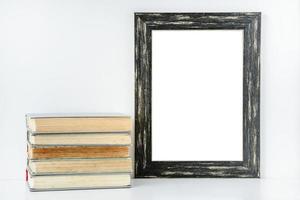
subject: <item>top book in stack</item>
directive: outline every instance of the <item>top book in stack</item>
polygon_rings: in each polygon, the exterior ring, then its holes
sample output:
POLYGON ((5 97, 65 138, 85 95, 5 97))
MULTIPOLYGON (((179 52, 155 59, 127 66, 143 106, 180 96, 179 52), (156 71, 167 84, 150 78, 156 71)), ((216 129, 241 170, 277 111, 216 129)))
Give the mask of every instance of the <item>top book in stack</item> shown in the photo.
POLYGON ((29 132, 34 135, 36 133, 40 134, 45 133, 92 133, 99 132, 97 133, 103 132, 107 133, 112 132, 129 132, 132 126, 130 117, 122 115, 100 114, 93 114, 67 115, 69 114, 63 115, 58 115, 54 114, 52 115, 46 114, 48 115, 36 114, 30 114, 26 116, 27 120, 27 127, 29 132))

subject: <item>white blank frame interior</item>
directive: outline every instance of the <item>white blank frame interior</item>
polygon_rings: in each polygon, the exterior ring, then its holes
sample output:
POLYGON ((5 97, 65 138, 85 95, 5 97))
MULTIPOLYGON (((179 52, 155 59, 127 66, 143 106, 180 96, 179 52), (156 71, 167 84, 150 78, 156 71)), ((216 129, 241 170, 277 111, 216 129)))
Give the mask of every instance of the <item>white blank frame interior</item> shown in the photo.
POLYGON ((243 161, 243 40, 244 30, 152 30, 152 161, 243 161))

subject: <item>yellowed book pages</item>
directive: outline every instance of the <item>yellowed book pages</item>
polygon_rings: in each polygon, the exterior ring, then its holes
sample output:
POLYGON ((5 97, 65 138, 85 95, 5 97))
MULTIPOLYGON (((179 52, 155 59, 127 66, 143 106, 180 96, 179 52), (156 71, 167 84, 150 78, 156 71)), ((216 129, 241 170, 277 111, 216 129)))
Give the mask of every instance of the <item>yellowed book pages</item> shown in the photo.
POLYGON ((132 123, 130 117, 123 116, 119 116, 97 117, 98 116, 82 117, 78 116, 74 117, 43 117, 27 115, 27 126, 29 131, 33 133, 69 133, 74 132, 72 133, 81 132, 129 132, 132 127, 132 123))
POLYGON ((130 147, 128 146, 37 146, 35 147, 31 145, 28 145, 27 151, 28 155, 28 159, 47 159, 70 158, 124 158, 129 157, 129 151, 130 147))
POLYGON ((130 134, 126 133, 84 133, 80 134, 69 133, 67 134, 50 134, 32 135, 30 134, 28 138, 30 143, 36 145, 130 145, 131 143, 131 138, 130 134))
POLYGON ((60 159, 54 160, 56 159, 50 160, 28 160, 28 166, 30 171, 33 175, 56 174, 64 174, 87 173, 104 173, 121 172, 125 172, 132 173, 132 162, 131 158, 106 158, 104 159, 60 159))
POLYGON ((30 176, 28 180, 29 188, 32 190, 58 190, 79 189, 105 188, 118 187, 126 187, 130 186, 130 173, 123 174, 119 173, 114 174, 105 174, 83 175, 64 175, 42 176, 30 176))

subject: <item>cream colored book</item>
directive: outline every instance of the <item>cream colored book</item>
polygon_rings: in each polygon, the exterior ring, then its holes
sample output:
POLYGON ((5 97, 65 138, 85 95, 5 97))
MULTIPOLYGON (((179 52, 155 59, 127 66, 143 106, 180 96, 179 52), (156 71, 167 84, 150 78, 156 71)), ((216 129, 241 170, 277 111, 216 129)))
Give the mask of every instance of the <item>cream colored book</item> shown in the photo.
POLYGON ((103 159, 68 159, 34 160, 28 160, 28 168, 32 175, 41 175, 62 174, 76 174, 99 173, 104 173, 125 172, 132 173, 132 162, 131 158, 105 158, 103 159))
POLYGON ((28 184, 31 191, 55 190, 61 190, 84 189, 108 188, 129 187, 131 183, 131 178, 129 173, 116 173, 112 174, 101 174, 79 175, 63 175, 41 176, 35 176, 29 175, 28 180, 28 184))
POLYGON ((129 133, 75 133, 67 133, 63 134, 43 134, 35 135, 29 134, 28 137, 29 143, 35 145, 130 145, 131 143, 131 138, 129 133))
POLYGON ((131 117, 123 115, 103 114, 27 114, 26 117, 27 127, 29 131, 33 134, 38 133, 58 133, 97 132, 129 132, 132 127, 131 117))

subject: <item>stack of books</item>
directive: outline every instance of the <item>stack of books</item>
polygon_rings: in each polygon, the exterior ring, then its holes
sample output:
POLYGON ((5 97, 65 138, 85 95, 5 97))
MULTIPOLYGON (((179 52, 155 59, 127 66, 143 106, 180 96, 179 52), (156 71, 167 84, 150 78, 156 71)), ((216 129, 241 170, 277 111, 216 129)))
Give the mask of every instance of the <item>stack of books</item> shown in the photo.
POLYGON ((50 190, 85 189, 104 188, 129 187, 131 178, 132 166, 132 161, 130 155, 131 138, 130 135, 132 124, 130 117, 121 115, 101 115, 97 114, 81 115, 42 115, 30 114, 26 116, 28 145, 27 152, 28 156, 27 163, 27 171, 26 178, 31 191, 50 190))

